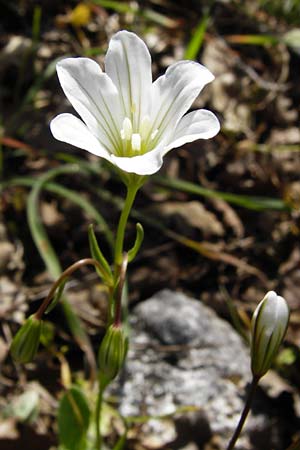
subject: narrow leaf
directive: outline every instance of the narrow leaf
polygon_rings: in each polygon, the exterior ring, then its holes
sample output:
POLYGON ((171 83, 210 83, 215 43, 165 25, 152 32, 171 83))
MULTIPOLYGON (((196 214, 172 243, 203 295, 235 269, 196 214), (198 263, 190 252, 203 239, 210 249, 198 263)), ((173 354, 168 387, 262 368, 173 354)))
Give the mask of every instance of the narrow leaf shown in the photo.
POLYGON ((131 262, 136 256, 138 252, 143 241, 144 235, 144 231, 142 225, 139 223, 137 223, 136 226, 136 237, 134 245, 128 252, 128 262, 131 262))
POLYGON ((289 208, 288 204, 282 200, 261 196, 254 196, 242 195, 208 189, 196 184, 178 179, 172 179, 164 177, 156 176, 152 178, 160 185, 185 192, 210 198, 219 198, 228 202, 248 209, 260 211, 271 209, 272 210, 288 210, 289 208))
POLYGON ((92 224, 90 224, 88 228, 88 230, 89 244, 92 257, 97 260, 102 267, 103 268, 103 272, 101 272, 97 267, 96 270, 97 272, 102 279, 104 277, 108 284, 111 284, 113 278, 110 266, 109 265, 100 248, 96 238, 92 224))

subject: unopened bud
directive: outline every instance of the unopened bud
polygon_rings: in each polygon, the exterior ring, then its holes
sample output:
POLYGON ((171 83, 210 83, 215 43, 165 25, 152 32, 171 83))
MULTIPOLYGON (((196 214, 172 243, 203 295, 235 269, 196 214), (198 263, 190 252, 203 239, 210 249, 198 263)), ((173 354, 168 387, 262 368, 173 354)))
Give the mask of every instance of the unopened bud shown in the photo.
POLYGON ((104 381, 108 383, 116 377, 120 371, 123 365, 126 356, 127 348, 127 341, 122 330, 121 326, 116 325, 112 324, 108 329, 101 343, 98 356, 98 359, 100 375, 104 381))
POLYGON ((41 320, 37 319, 35 315, 31 315, 25 322, 22 326, 18 331, 13 340, 11 345, 10 350, 12 356, 16 361, 21 363, 25 363, 29 362, 34 359, 39 345, 41 333, 42 324, 41 320))
POLYGON ((287 330, 289 319, 289 308, 284 298, 278 295, 273 291, 269 291, 261 302, 260 302, 253 315, 251 326, 251 368, 254 376, 261 377, 268 371, 278 351, 279 347, 283 340, 287 330))

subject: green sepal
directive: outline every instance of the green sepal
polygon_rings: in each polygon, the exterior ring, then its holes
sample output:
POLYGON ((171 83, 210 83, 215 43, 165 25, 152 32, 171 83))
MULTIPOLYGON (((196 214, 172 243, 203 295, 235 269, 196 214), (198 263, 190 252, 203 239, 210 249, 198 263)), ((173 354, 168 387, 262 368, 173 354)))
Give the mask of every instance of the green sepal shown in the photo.
POLYGON ((73 386, 64 394, 60 401, 58 411, 58 428, 59 440, 65 450, 85 450, 87 433, 90 421, 91 414, 87 399, 82 391, 77 387, 73 386))
POLYGON ((102 269, 102 271, 97 268, 96 269, 97 272, 100 277, 104 279, 107 283, 107 284, 112 285, 113 279, 112 272, 110 267, 109 264, 101 251, 96 238, 93 227, 93 224, 90 224, 88 228, 89 245, 92 257, 101 265, 102 269))
POLYGON ((45 315, 49 313, 53 310, 60 300, 62 296, 67 279, 65 279, 64 278, 58 287, 56 292, 52 300, 48 306, 45 311, 45 315))
POLYGON ((131 250, 128 251, 128 262, 131 262, 136 256, 140 248, 144 238, 144 231, 142 225, 139 223, 137 223, 136 226, 136 237, 134 245, 131 250))
POLYGON ((25 363, 29 362, 33 360, 37 352, 40 340, 42 325, 42 320, 37 319, 35 315, 31 315, 25 322, 20 329, 19 329, 12 342, 10 349, 11 354, 14 360, 21 363, 25 363))
POLYGON ((119 373, 124 363, 127 351, 128 346, 127 339, 121 326, 113 324, 108 328, 100 346, 98 355, 99 373, 100 379, 103 386, 105 386, 111 382, 119 373))

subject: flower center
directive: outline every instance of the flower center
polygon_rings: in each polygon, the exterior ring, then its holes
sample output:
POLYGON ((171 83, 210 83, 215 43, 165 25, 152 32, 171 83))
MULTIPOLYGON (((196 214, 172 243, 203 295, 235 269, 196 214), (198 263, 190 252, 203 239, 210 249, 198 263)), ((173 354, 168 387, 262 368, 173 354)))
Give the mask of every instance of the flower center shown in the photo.
POLYGON ((121 148, 119 152, 121 156, 125 156, 130 157, 140 155, 145 153, 149 151, 153 148, 155 144, 154 140, 158 133, 158 129, 152 130, 151 122, 149 117, 145 116, 142 120, 140 125, 139 130, 133 130, 132 121, 126 116, 123 122, 122 129, 120 130, 121 142, 121 148))

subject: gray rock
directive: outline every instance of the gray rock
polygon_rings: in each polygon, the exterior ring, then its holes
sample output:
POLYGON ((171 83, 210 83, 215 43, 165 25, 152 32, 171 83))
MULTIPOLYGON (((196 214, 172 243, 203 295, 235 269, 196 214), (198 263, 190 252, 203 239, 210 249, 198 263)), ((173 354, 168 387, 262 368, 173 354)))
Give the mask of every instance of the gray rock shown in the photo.
MULTIPOLYGON (((125 416, 137 416, 146 414, 152 416, 172 414, 182 407, 195 406, 194 410, 184 414, 174 415, 175 437, 172 442, 168 441, 170 435, 169 426, 165 438, 161 422, 158 427, 161 438, 160 446, 155 446, 149 448, 160 448, 164 445, 174 450, 197 444, 197 448, 202 449, 211 438, 217 436, 218 441, 215 448, 224 448, 235 428, 244 404, 244 396, 246 385, 251 380, 249 352, 240 337, 228 323, 218 317, 214 312, 197 300, 189 298, 183 294, 164 290, 138 305, 134 310, 131 317, 131 329, 130 346, 126 366, 122 375, 113 388, 113 393, 120 398, 120 413, 125 416)), ((247 426, 235 449, 243 450, 252 449, 249 438, 254 427, 264 428, 264 418, 257 416, 251 428, 251 419, 247 422, 247 426)), ((143 432, 155 434, 155 421, 151 421, 143 432)))

